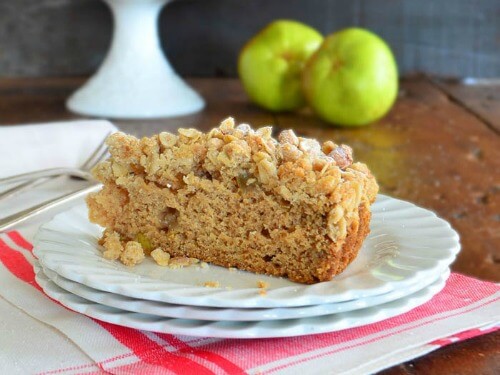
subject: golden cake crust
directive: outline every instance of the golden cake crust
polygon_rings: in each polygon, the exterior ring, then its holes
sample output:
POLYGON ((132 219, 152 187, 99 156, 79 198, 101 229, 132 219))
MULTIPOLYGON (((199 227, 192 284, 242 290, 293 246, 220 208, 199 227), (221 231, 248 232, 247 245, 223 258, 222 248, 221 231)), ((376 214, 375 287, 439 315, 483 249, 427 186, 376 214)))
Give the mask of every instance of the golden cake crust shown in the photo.
POLYGON ((109 258, 127 260, 130 266, 143 260, 136 243, 141 245, 143 256, 155 251, 153 258, 163 265, 181 258, 196 259, 227 267, 234 267, 253 272, 285 277, 301 283, 312 283, 329 280, 344 269, 356 256, 369 230, 370 208, 379 188, 365 164, 353 163, 350 147, 329 141, 321 144, 314 140, 298 137, 291 131, 283 131, 276 141, 272 138, 270 126, 253 131, 247 124, 235 127, 232 118, 206 134, 193 129, 180 129, 177 135, 165 133, 141 140, 121 133, 113 134, 108 140, 111 158, 95 167, 93 173, 104 185, 100 192, 88 195, 89 219, 106 228, 102 243, 109 258), (119 254, 120 249, 128 250, 127 255, 119 254), (117 235, 122 243, 117 243, 117 235))

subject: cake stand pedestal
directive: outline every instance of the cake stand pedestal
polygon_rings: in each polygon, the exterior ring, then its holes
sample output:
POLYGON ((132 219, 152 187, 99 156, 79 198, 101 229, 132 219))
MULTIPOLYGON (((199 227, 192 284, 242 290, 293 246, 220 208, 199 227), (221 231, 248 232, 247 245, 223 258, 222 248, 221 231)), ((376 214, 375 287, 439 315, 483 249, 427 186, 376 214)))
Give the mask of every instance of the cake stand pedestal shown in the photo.
POLYGON ((204 107, 204 100, 176 74, 161 50, 157 27, 157 21, 161 8, 170 0, 103 0, 110 6, 114 19, 114 29, 111 47, 104 61, 94 76, 93 76, 66 101, 67 108, 74 112, 85 115, 113 118, 155 118, 185 115, 199 111, 204 107))

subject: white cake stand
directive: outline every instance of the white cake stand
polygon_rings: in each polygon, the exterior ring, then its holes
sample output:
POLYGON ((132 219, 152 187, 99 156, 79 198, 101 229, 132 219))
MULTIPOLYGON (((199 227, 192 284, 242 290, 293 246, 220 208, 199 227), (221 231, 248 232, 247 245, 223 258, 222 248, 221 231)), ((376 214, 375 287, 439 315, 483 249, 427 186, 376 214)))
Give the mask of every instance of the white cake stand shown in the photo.
POLYGON ((69 110, 81 114, 100 117, 119 118, 147 118, 170 117, 184 115, 199 111, 204 107, 204 100, 176 74, 161 50, 157 27, 157 21, 161 9, 169 0, 104 0, 111 8, 114 19, 114 31, 111 47, 103 63, 95 74, 81 88, 71 95, 66 104, 69 110))

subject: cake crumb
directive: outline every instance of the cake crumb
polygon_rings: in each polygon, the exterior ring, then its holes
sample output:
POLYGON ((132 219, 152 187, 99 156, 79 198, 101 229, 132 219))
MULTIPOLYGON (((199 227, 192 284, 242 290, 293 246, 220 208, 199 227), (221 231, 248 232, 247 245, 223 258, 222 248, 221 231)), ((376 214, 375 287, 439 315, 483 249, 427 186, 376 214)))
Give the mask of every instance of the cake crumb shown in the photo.
POLYGON ((262 296, 267 296, 267 290, 263 289, 260 289, 259 291, 259 295, 262 296))
POLYGON ((261 280, 258 280, 257 283, 258 288, 263 289, 267 288, 269 287, 269 283, 266 282, 261 280))
POLYGON ((151 252, 151 255, 157 264, 164 267, 169 265, 170 259, 170 254, 166 252, 160 248, 157 248, 151 252))
POLYGON ((211 288, 219 288, 220 286, 220 282, 218 281, 208 281, 204 283, 204 287, 211 288))
POLYGON ((230 267, 227 269, 231 272, 236 272, 237 270, 238 269, 234 267, 230 267))
POLYGON ((120 261, 127 266, 133 266, 140 263, 144 260, 145 256, 144 251, 142 247, 139 242, 132 241, 127 242, 124 250, 120 256, 120 261))
POLYGON ((169 262, 169 267, 173 269, 183 268, 195 264, 199 262, 199 259, 195 258, 183 257, 174 257, 176 258, 171 258, 169 262))
POLYGON ((123 246, 120 240, 120 236, 117 232, 105 233, 103 242, 103 246, 105 250, 103 253, 103 258, 110 260, 115 260, 119 258, 123 251, 123 246))
POLYGON ((207 262, 201 262, 200 265, 201 268, 208 268, 209 266, 207 262))

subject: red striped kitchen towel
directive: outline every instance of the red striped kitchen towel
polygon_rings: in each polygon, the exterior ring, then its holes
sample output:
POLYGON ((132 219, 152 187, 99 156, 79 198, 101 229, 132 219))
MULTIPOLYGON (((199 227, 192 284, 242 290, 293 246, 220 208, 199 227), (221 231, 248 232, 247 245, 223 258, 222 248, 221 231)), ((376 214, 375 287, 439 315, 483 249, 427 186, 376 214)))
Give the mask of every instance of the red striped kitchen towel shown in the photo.
MULTIPOLYGON (((41 221, 47 219, 43 217, 16 231, 0 235, 0 369, 7 374, 99 374, 103 373, 122 374, 298 374, 358 374, 371 373, 424 354, 445 345, 496 330, 500 325, 500 287, 496 284, 477 280, 457 274, 452 274, 445 288, 429 302, 405 314, 373 324, 338 332, 291 338, 243 340, 190 337, 139 331, 102 322, 68 310, 46 296, 35 283, 31 239, 41 221)), ((78 166, 109 130, 116 129, 106 121, 78 121, 72 122, 15 127, 0 127, 0 149, 3 156, 16 155, 16 158, 0 157, 0 177, 52 166, 78 166)), ((0 206, 0 217, 7 215, 14 210, 74 187, 67 185, 82 183, 71 181, 66 184, 47 184, 44 189, 30 192, 10 206, 0 206)))
POLYGON ((10 325, 3 328, 16 332, 8 340, 0 339, 3 346, 0 356, 0 366, 12 373, 17 368, 26 373, 63 374, 111 373, 116 374, 231 374, 250 373, 277 374, 316 373, 355 374, 370 373, 418 356, 446 345, 498 329, 500 317, 500 287, 493 283, 485 282, 453 273, 445 288, 429 302, 405 314, 373 324, 338 332, 291 338, 243 340, 187 337, 140 331, 102 322, 68 310, 44 295, 34 278, 32 246, 18 231, 0 235, 0 295, 9 303, 29 316, 36 324, 25 324, 26 316, 19 320, 16 315, 6 314, 0 302, 1 317, 7 316, 10 325), (27 341, 34 348, 56 347, 63 352, 60 359, 55 356, 42 356, 39 349, 28 350, 24 346, 27 341), (53 327, 47 336, 32 328, 36 325, 53 327))

